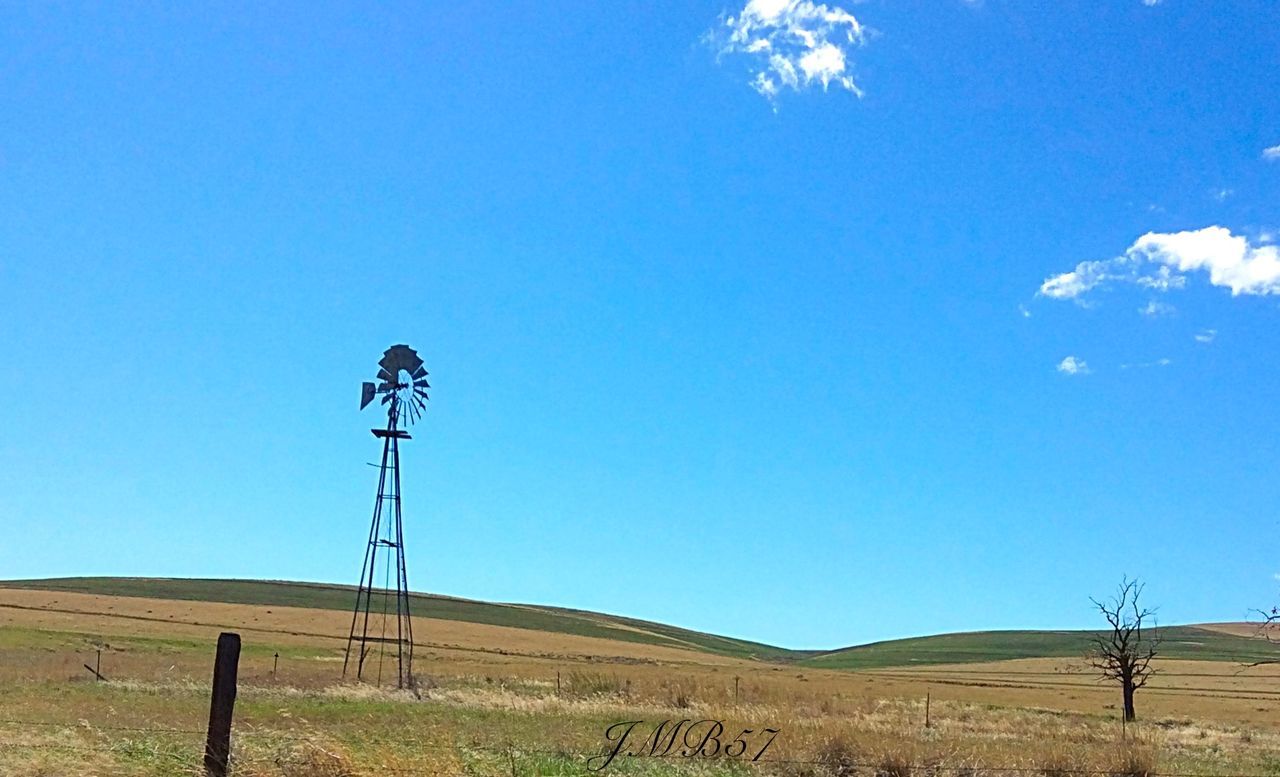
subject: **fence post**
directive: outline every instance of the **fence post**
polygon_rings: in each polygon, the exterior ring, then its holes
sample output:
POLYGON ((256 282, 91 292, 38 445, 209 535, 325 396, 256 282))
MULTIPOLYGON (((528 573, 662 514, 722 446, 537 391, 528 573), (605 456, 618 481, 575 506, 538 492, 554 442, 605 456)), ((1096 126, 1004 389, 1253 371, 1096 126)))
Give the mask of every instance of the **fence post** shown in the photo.
POLYGON ((925 728, 931 728, 930 711, 930 700, 931 694, 927 692, 926 697, 926 713, 925 728))
POLYGON ((90 667, 87 663, 83 664, 84 668, 93 674, 98 682, 104 681, 105 677, 101 673, 101 646, 97 650, 97 659, 96 664, 97 668, 90 667))
POLYGON ((214 668, 209 721, 204 760, 205 771, 208 777, 227 777, 230 752, 230 738, 233 710, 236 692, 240 637, 235 633, 224 632, 219 635, 214 668))

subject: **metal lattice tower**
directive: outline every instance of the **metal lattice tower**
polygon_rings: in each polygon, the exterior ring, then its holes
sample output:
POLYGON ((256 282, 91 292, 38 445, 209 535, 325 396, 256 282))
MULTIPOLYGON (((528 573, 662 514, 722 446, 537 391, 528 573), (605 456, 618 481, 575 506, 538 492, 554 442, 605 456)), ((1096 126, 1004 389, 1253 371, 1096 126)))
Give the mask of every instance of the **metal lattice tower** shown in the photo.
POLYGON ((415 351, 402 343, 388 349, 379 363, 378 384, 363 383, 361 410, 381 394, 381 404, 387 405, 387 425, 370 431, 383 442, 378 488, 343 669, 344 678, 353 662, 353 647, 356 679, 364 680, 373 674, 375 683, 381 686, 385 662, 395 659, 398 688, 413 687, 412 661, 413 637, 405 557, 402 515, 399 442, 412 438, 402 427, 416 420, 426 409, 427 372, 415 351), (376 656, 376 668, 368 664, 376 656))

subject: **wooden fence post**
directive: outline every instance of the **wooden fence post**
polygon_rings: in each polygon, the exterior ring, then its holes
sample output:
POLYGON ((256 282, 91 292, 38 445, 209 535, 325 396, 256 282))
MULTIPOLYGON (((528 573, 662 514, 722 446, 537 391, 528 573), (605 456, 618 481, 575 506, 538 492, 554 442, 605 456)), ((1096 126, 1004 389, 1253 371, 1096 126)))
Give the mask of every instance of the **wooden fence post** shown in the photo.
POLYGON ((84 668, 89 671, 95 676, 96 680, 100 682, 106 679, 101 673, 101 653, 102 649, 100 646, 97 650, 97 659, 96 664, 97 668, 91 667, 87 664, 83 664, 84 668))
POLYGON ((230 737, 236 689, 240 640, 239 634, 224 632, 219 635, 213 676, 210 712, 204 762, 207 777, 227 777, 230 753, 230 737))

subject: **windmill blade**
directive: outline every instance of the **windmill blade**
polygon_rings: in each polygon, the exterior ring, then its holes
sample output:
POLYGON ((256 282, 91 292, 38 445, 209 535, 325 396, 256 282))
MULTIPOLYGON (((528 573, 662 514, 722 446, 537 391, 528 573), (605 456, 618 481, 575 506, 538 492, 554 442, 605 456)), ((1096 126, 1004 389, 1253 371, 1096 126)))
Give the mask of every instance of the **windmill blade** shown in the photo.
POLYGON ((421 388, 416 386, 414 388, 414 393, 419 396, 425 399, 429 398, 425 388, 421 388))
POLYGON ((420 408, 425 413, 426 405, 422 398, 414 396, 413 400, 420 408))
POLYGON ((395 375, 385 368, 381 368, 376 377, 383 382, 394 383, 395 381, 395 375))
POLYGON ((374 399, 376 392, 375 385, 370 382, 364 382, 362 385, 362 389, 360 409, 362 410, 374 399))
POLYGON ((395 397, 395 393, 386 393, 381 401, 381 404, 386 405, 395 397))
POLYGON ((384 382, 379 384, 377 388, 377 393, 384 393, 389 392, 394 390, 394 383, 388 382, 384 382))
POLYGON ((419 366, 417 370, 413 371, 411 376, 415 382, 419 379, 424 378, 428 374, 427 370, 423 366, 419 366))
POLYGON ((397 344, 388 349, 379 363, 381 367, 394 374, 400 370, 404 370, 412 374, 422 367, 423 362, 413 349, 403 344, 397 344))
POLYGON ((430 384, 424 378, 419 380, 415 380, 413 384, 415 388, 419 387, 424 388, 430 388, 430 384))

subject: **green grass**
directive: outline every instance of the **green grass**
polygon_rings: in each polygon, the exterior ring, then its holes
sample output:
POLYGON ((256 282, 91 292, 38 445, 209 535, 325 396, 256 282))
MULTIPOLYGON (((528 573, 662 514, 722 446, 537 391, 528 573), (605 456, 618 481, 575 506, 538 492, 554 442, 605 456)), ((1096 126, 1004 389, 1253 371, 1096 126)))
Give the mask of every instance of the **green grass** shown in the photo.
MULTIPOLYGON (((803 660, 802 664, 819 668, 844 669, 864 669, 960 663, 972 663, 1025 658, 1081 657, 1089 649, 1091 631, 989 631, 951 634, 886 641, 834 651, 803 660)), ((1165 658, 1238 662, 1244 663, 1263 660, 1280 660, 1280 645, 1253 638, 1240 637, 1191 626, 1177 626, 1160 629, 1162 640, 1160 655, 1165 658)))

